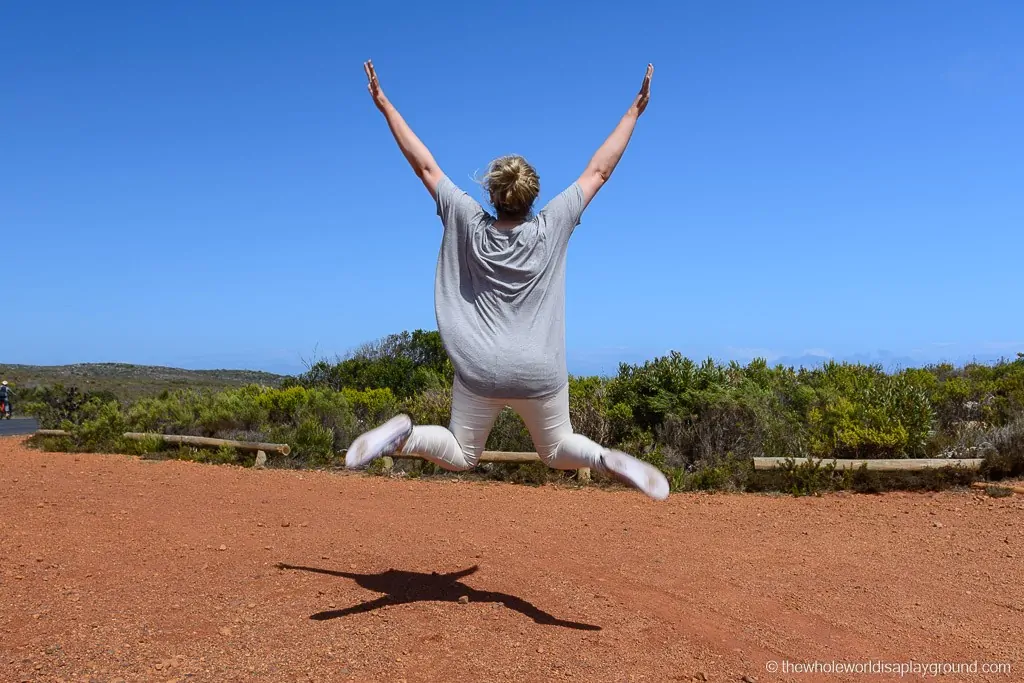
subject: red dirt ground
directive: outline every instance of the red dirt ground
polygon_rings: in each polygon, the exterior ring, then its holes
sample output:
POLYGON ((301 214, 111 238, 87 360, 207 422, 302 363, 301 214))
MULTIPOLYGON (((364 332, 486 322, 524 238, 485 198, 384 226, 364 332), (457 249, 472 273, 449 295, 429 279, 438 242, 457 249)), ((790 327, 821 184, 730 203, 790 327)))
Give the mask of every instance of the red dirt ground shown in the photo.
POLYGON ((925 680, 917 676, 793 672, 792 665, 952 663, 979 670, 941 677, 946 681, 1021 681, 1024 673, 1024 496, 994 499, 974 491, 936 494, 830 495, 820 498, 750 495, 676 495, 659 504, 631 491, 522 486, 494 483, 389 479, 321 472, 260 471, 177 462, 149 462, 123 456, 48 454, 26 449, 14 438, 0 440, 0 681, 717 681, 831 681, 925 680), (993 664, 1013 667, 1009 673, 982 673, 993 664))

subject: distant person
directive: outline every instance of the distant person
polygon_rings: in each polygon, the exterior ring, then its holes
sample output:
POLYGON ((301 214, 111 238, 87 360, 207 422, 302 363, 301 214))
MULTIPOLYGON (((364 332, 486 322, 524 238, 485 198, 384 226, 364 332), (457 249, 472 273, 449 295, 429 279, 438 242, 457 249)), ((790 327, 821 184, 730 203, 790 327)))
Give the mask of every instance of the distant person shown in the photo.
POLYGON ((12 393, 7 381, 5 380, 0 383, 0 417, 9 417, 12 415, 11 396, 12 393))
POLYGON ((379 456, 398 452, 422 457, 449 471, 466 471, 476 466, 497 416, 508 405, 523 418, 539 455, 549 467, 566 470, 589 468, 613 477, 660 501, 668 497, 669 483, 658 469, 628 454, 608 449, 573 431, 570 421, 564 326, 566 253, 569 240, 588 204, 613 173, 649 100, 653 66, 649 64, 638 95, 615 129, 594 155, 580 178, 535 214, 531 211, 540 189, 538 174, 522 156, 505 156, 491 162, 483 182, 496 215, 491 215, 450 180, 383 93, 371 61, 364 64, 372 100, 382 112, 401 151, 436 202, 436 209, 444 228, 435 278, 435 311, 442 340, 455 369, 450 426, 414 426, 407 415, 400 415, 358 437, 346 452, 346 467, 361 468, 379 456))

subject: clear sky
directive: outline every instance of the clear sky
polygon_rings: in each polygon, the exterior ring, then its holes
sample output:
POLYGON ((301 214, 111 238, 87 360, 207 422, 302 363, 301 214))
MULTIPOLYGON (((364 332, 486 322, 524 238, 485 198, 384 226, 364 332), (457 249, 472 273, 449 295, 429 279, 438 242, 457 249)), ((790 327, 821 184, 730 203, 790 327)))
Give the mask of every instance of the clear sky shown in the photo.
POLYGON ((0 362, 42 364, 96 361, 296 369, 304 356, 339 354, 364 341, 406 329, 435 328, 432 285, 441 228, 429 195, 412 174, 366 92, 362 60, 373 58, 386 92, 454 180, 479 196, 469 177, 498 154, 521 153, 539 168, 543 202, 573 181, 632 100, 648 61, 656 64, 651 103, 614 177, 589 208, 570 245, 567 310, 570 371, 592 372, 675 349, 694 357, 736 358, 889 352, 922 360, 1016 354, 1024 342, 1024 3, 947 1, 859 2, 395 2, 40 2, 0 3, 0 215, 5 293, 0 362))

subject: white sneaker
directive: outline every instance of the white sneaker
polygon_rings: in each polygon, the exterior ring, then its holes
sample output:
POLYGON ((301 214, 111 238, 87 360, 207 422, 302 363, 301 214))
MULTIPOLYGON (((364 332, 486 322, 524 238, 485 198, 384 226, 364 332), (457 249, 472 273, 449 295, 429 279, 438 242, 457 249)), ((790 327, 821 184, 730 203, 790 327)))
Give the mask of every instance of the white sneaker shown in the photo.
POLYGON ((412 432, 413 426, 410 418, 404 414, 400 414, 381 425, 364 433, 355 439, 346 452, 345 457, 346 468, 357 469, 364 467, 376 458, 393 453, 402 447, 412 432))
POLYGON ((639 459, 625 453, 613 450, 606 450, 602 456, 602 461, 607 474, 640 491, 656 500, 665 500, 669 494, 669 484, 663 473, 653 466, 639 459))

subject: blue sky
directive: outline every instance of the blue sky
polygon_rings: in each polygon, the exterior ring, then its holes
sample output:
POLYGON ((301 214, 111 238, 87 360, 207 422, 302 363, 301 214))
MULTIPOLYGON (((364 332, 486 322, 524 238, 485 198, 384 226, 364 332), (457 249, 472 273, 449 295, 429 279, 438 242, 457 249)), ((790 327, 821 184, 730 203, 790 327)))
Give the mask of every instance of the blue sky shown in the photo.
POLYGON ((889 353, 919 360, 1013 355, 1024 348, 1024 40, 1024 5, 1015 2, 681 3, 543 2, 390 4, 318 2, 137 3, 100 1, 5 3, 0 7, 0 217, 7 289, 1 362, 42 364, 97 361, 298 369, 304 356, 331 355, 394 331, 435 327, 432 286, 440 229, 430 197, 411 173, 367 95, 361 62, 372 57, 387 93, 454 180, 475 193, 467 178, 500 153, 521 153, 537 165, 544 201, 573 181, 631 101, 649 61, 656 65, 651 102, 614 177, 590 207, 569 248, 567 318, 571 371, 593 373, 674 349, 695 357, 737 358, 889 353))

